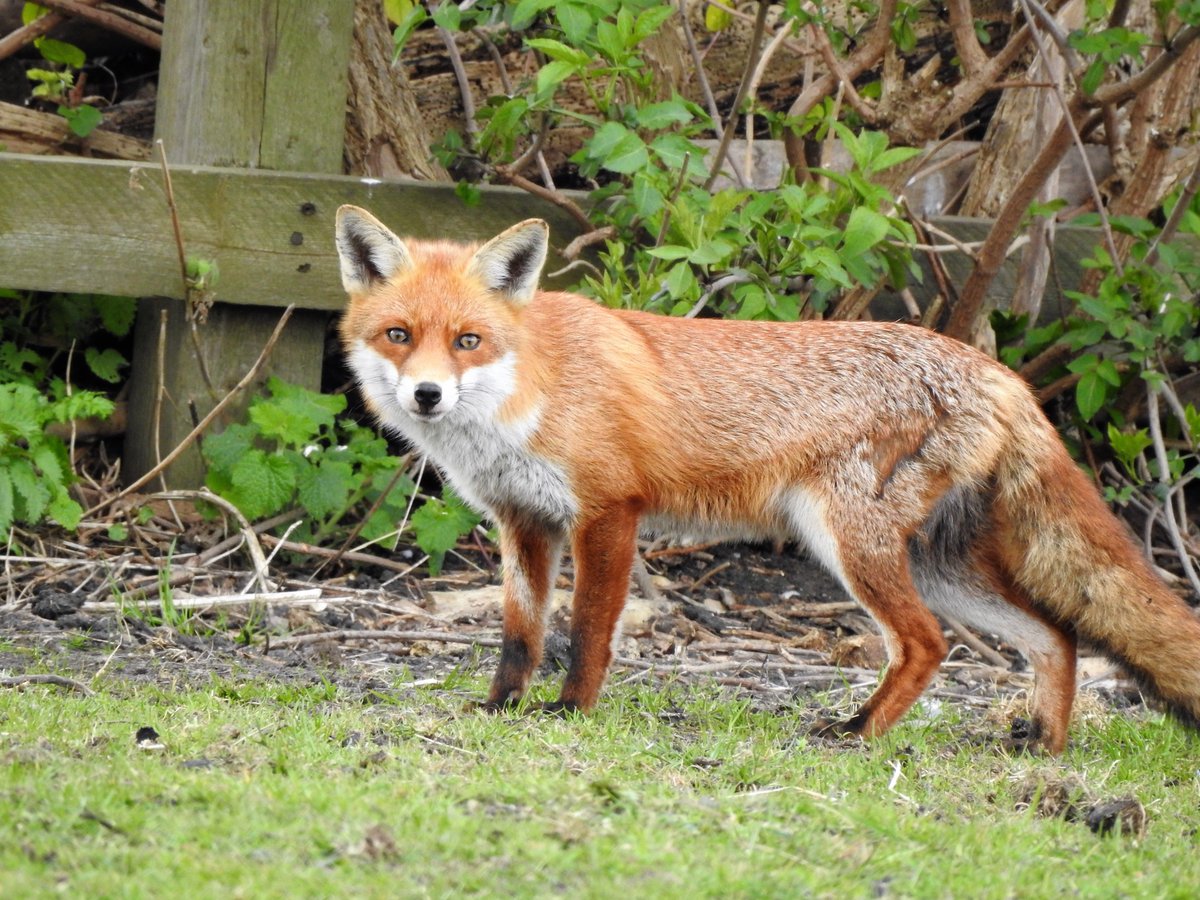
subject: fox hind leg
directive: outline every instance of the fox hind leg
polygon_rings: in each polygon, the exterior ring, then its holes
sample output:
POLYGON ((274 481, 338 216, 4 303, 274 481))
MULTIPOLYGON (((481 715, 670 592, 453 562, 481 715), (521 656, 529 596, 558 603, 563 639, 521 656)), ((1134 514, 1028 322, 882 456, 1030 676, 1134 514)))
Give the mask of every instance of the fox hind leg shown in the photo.
POLYGON ((888 651, 889 661, 884 677, 870 698, 849 719, 821 724, 815 732, 820 735, 859 735, 865 737, 876 737, 887 731, 907 712, 929 684, 948 651, 939 622, 921 601, 908 573, 907 562, 900 553, 889 560, 850 559, 844 579, 847 589, 879 625, 888 651))
POLYGON ((966 571, 927 573, 918 568, 918 585, 926 601, 935 611, 954 618, 984 634, 995 634, 1016 647, 1032 666, 1034 674, 1034 688, 1029 704, 1030 728, 1017 742, 1030 748, 1041 748, 1054 755, 1061 753, 1065 746, 1075 691, 1076 667, 1076 639, 1073 633, 1045 616, 999 564, 982 552, 975 552, 966 571))

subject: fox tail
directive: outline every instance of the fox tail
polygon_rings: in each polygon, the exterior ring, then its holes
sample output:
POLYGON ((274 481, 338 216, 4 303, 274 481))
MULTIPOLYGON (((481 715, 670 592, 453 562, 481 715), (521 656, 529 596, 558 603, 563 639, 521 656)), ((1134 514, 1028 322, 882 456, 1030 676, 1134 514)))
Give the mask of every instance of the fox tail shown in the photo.
POLYGON ((1146 692, 1158 698, 1184 724, 1200 730, 1200 620, 1186 603, 1167 588, 1084 474, 1070 458, 1048 421, 1035 409, 1028 409, 1009 424, 1014 435, 998 465, 995 498, 998 528, 1012 532, 1000 536, 1006 565, 1014 580, 1049 617, 1125 666, 1146 692))

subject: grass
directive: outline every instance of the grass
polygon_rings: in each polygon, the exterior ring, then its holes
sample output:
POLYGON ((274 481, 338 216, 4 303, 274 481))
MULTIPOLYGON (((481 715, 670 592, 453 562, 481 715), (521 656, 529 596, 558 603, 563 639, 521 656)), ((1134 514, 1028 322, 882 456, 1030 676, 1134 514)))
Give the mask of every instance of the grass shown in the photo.
POLYGON ((232 677, 196 690, 110 679, 90 698, 45 687, 0 693, 0 897, 36 897, 53 891, 91 897, 563 896, 580 897, 924 897, 1193 896, 1200 879, 1197 743, 1171 722, 1108 715, 1080 724, 1061 762, 1008 754, 993 744, 966 741, 964 734, 986 730, 946 706, 924 717, 917 713, 883 739, 864 747, 817 744, 805 738, 797 714, 765 712, 714 688, 613 688, 590 718, 497 717, 464 710, 465 700, 482 695, 484 680, 459 676, 454 685, 415 686, 402 680, 367 701, 344 699, 335 678, 302 685, 232 677), (1081 823, 1040 816, 1021 802, 1031 777, 1055 779, 1066 774, 1079 778, 1098 799, 1137 796, 1150 814, 1146 836, 1098 836, 1081 823), (153 726, 164 749, 139 749, 133 736, 141 726, 153 726))

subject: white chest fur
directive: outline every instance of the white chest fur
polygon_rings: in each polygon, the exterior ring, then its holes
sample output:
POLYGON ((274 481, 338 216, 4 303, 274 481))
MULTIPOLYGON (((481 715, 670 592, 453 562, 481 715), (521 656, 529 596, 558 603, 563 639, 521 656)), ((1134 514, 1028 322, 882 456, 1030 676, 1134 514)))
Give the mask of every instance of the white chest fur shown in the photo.
POLYGON ((518 422, 472 421, 459 423, 454 415, 433 424, 417 423, 405 432, 427 455, 468 503, 491 512, 505 509, 522 511, 565 529, 577 513, 578 506, 563 469, 555 463, 530 452, 527 441, 536 429, 538 417, 536 413, 518 422))
POLYGON ((530 451, 530 439, 537 430, 541 414, 536 408, 518 421, 501 421, 500 411, 516 389, 515 359, 510 355, 487 365, 466 369, 456 387, 459 399, 444 417, 435 422, 419 421, 397 400, 403 377, 391 363, 360 344, 349 357, 362 388, 382 422, 402 434, 437 466, 464 500, 476 508, 493 514, 502 510, 521 511, 565 530, 579 509, 563 467, 530 451))

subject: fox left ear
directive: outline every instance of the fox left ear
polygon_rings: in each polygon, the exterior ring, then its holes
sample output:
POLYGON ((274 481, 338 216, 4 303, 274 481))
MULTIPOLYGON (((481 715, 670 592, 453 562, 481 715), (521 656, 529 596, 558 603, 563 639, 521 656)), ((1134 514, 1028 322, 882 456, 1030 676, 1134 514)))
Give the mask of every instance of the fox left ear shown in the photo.
POLYGON ((481 279, 487 289, 504 294, 516 304, 528 303, 536 292, 541 271, 547 257, 549 229, 547 223, 539 219, 530 219, 514 225, 489 241, 474 254, 468 266, 468 272, 481 279))
POLYGON ((344 205, 337 209, 335 239, 344 289, 349 293, 365 293, 376 283, 413 266, 405 243, 370 213, 356 206, 344 205))

